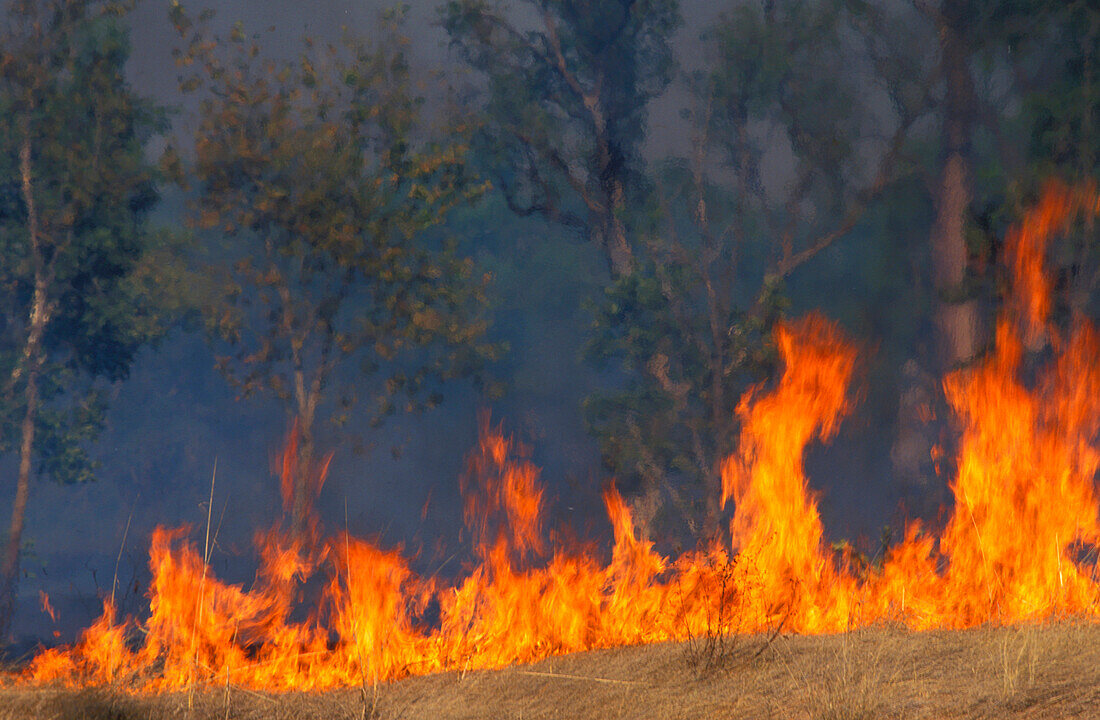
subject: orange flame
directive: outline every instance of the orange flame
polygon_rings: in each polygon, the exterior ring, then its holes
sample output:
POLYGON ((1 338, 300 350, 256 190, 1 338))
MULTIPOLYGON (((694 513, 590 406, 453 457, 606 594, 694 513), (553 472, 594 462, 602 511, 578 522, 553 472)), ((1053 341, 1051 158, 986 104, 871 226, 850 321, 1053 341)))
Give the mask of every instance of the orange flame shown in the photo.
POLYGON ((468 457, 468 470, 461 483, 464 499, 464 517, 468 527, 475 531, 480 548, 486 549, 497 542, 506 542, 519 551, 542 552, 542 525, 543 491, 538 481, 539 469, 526 460, 514 461, 510 459, 513 454, 525 459, 529 454, 528 449, 503 436, 501 427, 492 428, 488 413, 482 413, 479 419, 479 442, 477 450, 468 457), (490 538, 493 522, 498 523, 498 537, 490 538))
POLYGON ((1075 542, 1095 543, 1100 536, 1095 488, 1099 460, 1096 443, 1100 429, 1100 350, 1095 328, 1080 319, 1066 341, 1058 337, 1051 322, 1051 285, 1042 265, 1051 235, 1065 229, 1082 211, 1090 218, 1100 210, 1095 189, 1074 192, 1059 184, 1051 184, 1035 210, 1007 238, 1018 316, 1006 315, 998 321, 995 352, 973 371, 951 375, 944 383, 948 401, 964 424, 957 476, 953 488, 957 508, 940 545, 951 560, 946 591, 953 601, 949 621, 959 626, 993 619, 1017 620, 1044 617, 1063 609, 1090 609, 1097 598, 1097 586, 1076 564, 1068 551, 1075 542), (1012 325, 1017 320, 1025 343, 1045 336, 1054 344, 1055 358, 1030 389, 1019 379, 1025 351, 1012 325))
MULTIPOLYGON (((998 324, 995 350, 982 363, 947 377, 944 392, 962 427, 954 479, 955 510, 940 538, 913 524, 878 569, 826 551, 816 501, 804 473, 803 456, 809 442, 830 440, 848 406, 847 392, 857 353, 836 327, 818 316, 781 326, 774 335, 784 369, 774 386, 750 390, 739 404, 740 448, 722 466, 722 504, 733 503, 730 538, 669 560, 635 531, 629 507, 611 484, 603 494, 615 541, 608 562, 589 549, 557 547, 542 534, 543 490, 527 451, 481 417, 479 442, 463 479, 464 515, 475 539, 477 564, 454 584, 416 575, 399 549, 383 549, 345 534, 319 542, 307 555, 274 530, 260 538, 261 567, 251 590, 218 581, 181 529, 154 531, 150 559, 153 577, 148 619, 119 621, 111 604, 73 647, 41 651, 24 675, 32 682, 121 683, 137 691, 155 691, 217 681, 270 690, 332 688, 442 670, 497 667, 577 650, 693 637, 708 632, 755 632, 780 628, 803 633, 834 632, 888 619, 918 629, 1033 620, 1067 612, 1100 619, 1098 568, 1080 550, 1100 543, 1097 489, 1100 452, 1100 334, 1080 318, 1064 339, 1051 324, 1051 286, 1042 264, 1049 238, 1078 218, 1100 215, 1096 190, 1073 191, 1052 184, 1035 209, 1006 239, 1014 291, 998 324), (1052 347, 1053 361, 1025 383, 1023 370, 1039 338, 1052 347), (299 606, 310 577, 326 572, 311 612, 299 606)), ((282 465, 290 472, 296 439, 292 433, 282 465)))
POLYGON ((40 604, 43 611, 47 614, 55 624, 57 621, 57 614, 50 601, 49 595, 45 592, 40 590, 39 593, 40 604))

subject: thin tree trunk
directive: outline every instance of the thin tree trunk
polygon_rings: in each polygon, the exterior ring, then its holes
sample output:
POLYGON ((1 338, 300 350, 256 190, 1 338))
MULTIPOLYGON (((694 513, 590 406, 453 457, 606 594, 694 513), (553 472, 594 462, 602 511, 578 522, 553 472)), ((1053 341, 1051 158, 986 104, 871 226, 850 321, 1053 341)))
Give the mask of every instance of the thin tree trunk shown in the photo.
POLYGON ((615 279, 631 274, 634 270, 634 256, 623 219, 626 208, 626 193, 623 180, 624 160, 621 152, 609 134, 608 124, 598 94, 584 96, 584 102, 591 115, 596 137, 598 168, 599 172, 598 181, 603 199, 603 214, 599 221, 600 227, 600 240, 608 257, 611 276, 615 279))
POLYGON ((937 351, 943 370, 974 359, 981 347, 979 310, 977 300, 963 298, 963 283, 966 277, 968 257, 965 232, 967 214, 972 195, 970 149, 974 92, 969 68, 965 32, 965 20, 956 1, 947 0, 942 8, 938 22, 946 91, 942 133, 944 146, 944 160, 936 195, 936 216, 931 234, 934 280, 937 295, 935 316, 937 333, 937 351))
POLYGON ((294 485, 292 520, 293 539, 305 541, 308 528, 308 521, 310 506, 310 474, 313 470, 314 443, 312 431, 312 423, 300 422, 300 434, 298 464, 294 485))
POLYGON ((598 180, 603 202, 590 237, 594 236, 606 254, 612 279, 616 279, 630 274, 634 269, 634 256, 622 219, 626 201, 622 174, 623 170, 623 159, 614 146, 608 132, 608 124, 600 96, 600 88, 606 78, 601 73, 594 82, 595 88, 587 91, 578 79, 569 69, 558 35, 555 22, 551 13, 544 7, 543 20, 553 53, 554 63, 562 78, 582 102, 589 114, 593 128, 597 150, 598 180))
POLYGON ((317 400, 315 393, 306 389, 304 372, 298 369, 295 373, 296 394, 298 399, 298 424, 299 436, 298 455, 293 482, 292 510, 291 514, 292 530, 292 538, 296 541, 305 541, 310 507, 310 473, 314 472, 313 461, 315 448, 313 430, 317 400))
POLYGON ((20 458, 15 499, 13 506, 7 545, 4 556, 3 568, 0 572, 2 579, 2 596, 0 596, 0 640, 7 637, 11 627, 14 614, 19 572, 21 540, 29 491, 29 485, 38 401, 38 371, 36 367, 28 373, 25 394, 26 407, 21 429, 20 458))
POLYGON ((614 179, 609 182, 608 203, 609 211, 605 221, 606 227, 604 241, 606 252, 608 256, 612 277, 617 278, 628 275, 634 271, 634 256, 621 215, 625 210, 625 194, 621 180, 614 179))
POLYGON ((28 216, 27 222, 29 239, 35 270, 35 285, 24 356, 26 364, 25 410, 21 428, 20 458, 16 488, 16 493, 0 577, 0 644, 8 637, 13 618, 18 581, 21 541, 27 503, 39 398, 38 379, 42 361, 42 340, 50 313, 47 297, 48 273, 42 250, 38 215, 34 199, 31 166, 31 143, 28 129, 24 127, 24 137, 20 152, 20 166, 23 196, 28 216))
POLYGON ((952 436, 941 420, 948 417, 941 385, 934 378, 975 358, 982 348, 982 329, 978 301, 966 297, 964 284, 968 267, 966 221, 972 197, 970 148, 974 106, 974 91, 969 65, 966 10, 958 0, 943 0, 934 17, 938 32, 945 91, 941 132, 943 151, 941 172, 934 191, 935 216, 930 238, 934 290, 934 366, 927 370, 914 358, 903 369, 897 428, 891 451, 894 476, 906 509, 915 517, 931 518, 947 500, 946 486, 935 478, 937 471, 930 455, 936 445, 945 446, 952 436), (934 408, 935 421, 927 420, 928 407, 934 408))

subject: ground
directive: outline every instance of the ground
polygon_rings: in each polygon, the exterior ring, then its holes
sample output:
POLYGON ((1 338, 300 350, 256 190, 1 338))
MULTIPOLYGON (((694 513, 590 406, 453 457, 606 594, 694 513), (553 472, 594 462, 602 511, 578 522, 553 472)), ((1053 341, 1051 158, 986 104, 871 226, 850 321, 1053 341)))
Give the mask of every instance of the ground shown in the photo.
POLYGON ((0 720, 23 718, 99 720, 224 719, 319 720, 323 719, 436 720, 444 718, 502 720, 716 719, 720 718, 834 720, 984 718, 1100 718, 1100 624, 1062 622, 1039 625, 916 633, 894 628, 876 628, 838 635, 814 637, 790 636, 737 638, 724 643, 662 644, 582 653, 495 671, 440 674, 338 692, 269 694, 224 687, 138 698, 116 689, 83 689, 0 687, 0 720))

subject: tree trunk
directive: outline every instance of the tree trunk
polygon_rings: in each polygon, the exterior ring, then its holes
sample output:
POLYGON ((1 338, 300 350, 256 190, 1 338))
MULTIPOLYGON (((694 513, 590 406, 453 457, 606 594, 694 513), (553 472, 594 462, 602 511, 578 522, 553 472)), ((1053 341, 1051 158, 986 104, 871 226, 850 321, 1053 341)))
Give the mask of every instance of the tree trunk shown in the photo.
POLYGON ((938 19, 943 71, 946 84, 946 93, 942 129, 944 159, 935 199, 936 215, 931 235, 934 281, 937 294, 935 314, 938 358, 943 371, 973 359, 980 350, 980 320, 977 300, 965 298, 963 284, 966 277, 968 258, 965 231, 967 214, 971 198, 971 173, 969 153, 972 127, 973 87, 968 62, 965 20, 958 2, 946 0, 938 19))
POLYGON ((29 132, 25 127, 20 154, 20 167, 23 197, 27 212, 28 235, 35 271, 35 284, 26 342, 23 355, 26 384, 24 392, 25 408, 21 429, 20 458, 15 496, 6 548, 0 573, 0 644, 7 638, 11 628, 18 582, 21 541, 27 503, 39 398, 37 385, 42 361, 42 340, 50 313, 47 297, 48 277, 46 262, 43 256, 37 210, 34 200, 31 164, 31 146, 29 132))
POLYGON ((631 274, 634 270, 634 260, 633 251, 626 232, 623 216, 626 211, 626 193, 623 180, 625 161, 621 151, 609 133, 607 121, 597 96, 588 96, 584 101, 591 114, 596 136, 598 171, 598 182, 602 199, 602 214, 598 221, 600 241, 608 259, 612 280, 631 274))
POLYGON ((625 226, 621 217, 625 209, 625 194, 621 181, 614 179, 609 183, 608 202, 609 211, 604 221, 605 228, 603 241, 608 258, 612 277, 617 278, 628 275, 634 271, 634 261, 633 252, 627 236, 625 226))
POLYGON ((928 366, 914 358, 907 362, 902 372, 897 427, 891 451, 894 478, 907 511, 916 517, 932 518, 948 498, 945 484, 935 476, 950 477, 951 469, 938 468, 931 455, 938 444, 951 457, 950 443, 952 435, 946 421, 948 414, 941 384, 935 378, 974 359, 982 348, 982 331, 978 300, 967 297, 965 283, 968 267, 966 221, 972 196, 970 149, 974 92, 969 63, 966 10, 958 0, 942 0, 936 19, 945 89, 941 133, 943 149, 941 172, 933 192, 935 215, 930 238, 934 290, 934 361, 928 366))
POLYGON ((297 425, 299 434, 297 462, 294 471, 291 515, 292 529, 292 540, 305 542, 311 500, 310 495, 310 475, 313 471, 314 441, 313 428, 317 403, 317 395, 314 391, 317 379, 309 389, 306 385, 305 373, 301 368, 301 359, 295 356, 295 392, 298 409, 297 425))
POLYGON ((647 478, 637 492, 633 494, 628 498, 635 530, 639 538, 653 540, 656 534, 656 522, 657 516, 663 506, 661 487, 657 482, 647 478))
POLYGON ((13 506, 7 545, 5 550, 3 566, 0 570, 0 594, 0 646, 7 637, 12 626, 18 582, 21 540, 29 491, 29 485, 38 401, 38 368, 33 368, 28 373, 25 394, 26 407, 21 429, 20 458, 15 499, 13 506))
POLYGON ((312 430, 312 422, 299 418, 299 438, 298 455, 293 487, 292 512, 292 538, 296 541, 305 541, 308 529, 308 522, 311 499, 310 495, 310 474, 313 470, 314 444, 312 430))

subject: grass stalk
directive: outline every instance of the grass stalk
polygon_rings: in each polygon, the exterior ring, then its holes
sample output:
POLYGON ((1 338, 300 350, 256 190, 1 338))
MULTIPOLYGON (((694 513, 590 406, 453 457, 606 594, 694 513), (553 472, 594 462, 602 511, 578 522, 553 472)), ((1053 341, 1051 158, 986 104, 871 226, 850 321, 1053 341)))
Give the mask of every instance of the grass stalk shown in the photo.
POLYGON ((198 603, 192 629, 191 647, 193 660, 191 677, 188 686, 188 710, 193 710, 193 700, 199 665, 197 636, 198 628, 201 623, 204 603, 205 578, 209 564, 210 552, 210 533, 212 517, 212 511, 217 465, 217 458, 215 458, 212 472, 207 510, 202 572, 200 578, 198 603))

